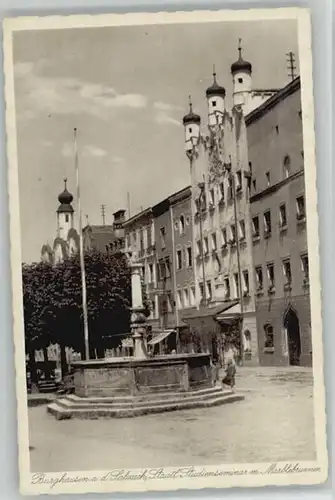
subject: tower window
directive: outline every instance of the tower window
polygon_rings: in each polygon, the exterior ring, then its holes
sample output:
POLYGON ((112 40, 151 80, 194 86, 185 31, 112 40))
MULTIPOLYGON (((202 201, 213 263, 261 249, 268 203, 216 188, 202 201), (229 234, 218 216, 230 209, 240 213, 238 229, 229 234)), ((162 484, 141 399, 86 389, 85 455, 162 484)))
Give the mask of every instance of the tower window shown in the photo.
POLYGON ((69 221, 69 216, 67 213, 65 216, 65 222, 68 223, 69 221))
POLYGON ((241 85, 243 82, 243 78, 238 78, 238 81, 241 85))
POLYGON ((212 106, 215 107, 216 107, 216 101, 212 101, 212 106))
POLYGON ((192 133, 192 129, 193 128, 189 127, 189 133, 192 133))

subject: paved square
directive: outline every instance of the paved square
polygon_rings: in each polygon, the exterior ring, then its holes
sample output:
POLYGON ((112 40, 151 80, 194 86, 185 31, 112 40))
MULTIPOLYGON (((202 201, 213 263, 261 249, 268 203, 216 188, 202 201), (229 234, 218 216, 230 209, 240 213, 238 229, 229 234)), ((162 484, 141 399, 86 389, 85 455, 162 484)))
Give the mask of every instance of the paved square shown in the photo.
POLYGON ((313 378, 311 369, 291 368, 239 368, 236 390, 245 391, 245 401, 207 409, 183 411, 139 417, 131 419, 56 421, 52 416, 47 414, 45 406, 29 409, 29 418, 32 472, 52 472, 68 470, 108 470, 116 468, 131 468, 179 465, 206 465, 224 463, 268 462, 287 460, 315 460, 313 405, 313 378))

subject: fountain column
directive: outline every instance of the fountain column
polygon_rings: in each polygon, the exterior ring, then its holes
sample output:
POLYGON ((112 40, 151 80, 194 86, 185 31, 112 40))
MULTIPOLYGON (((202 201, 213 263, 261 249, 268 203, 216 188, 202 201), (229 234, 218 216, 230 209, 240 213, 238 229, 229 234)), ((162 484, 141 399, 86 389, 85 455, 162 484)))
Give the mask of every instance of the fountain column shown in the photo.
POLYGON ((131 329, 134 342, 134 357, 138 359, 145 359, 148 357, 144 341, 144 336, 146 332, 146 322, 145 309, 143 303, 141 276, 142 265, 140 263, 132 261, 131 264, 131 279, 132 301, 131 329))

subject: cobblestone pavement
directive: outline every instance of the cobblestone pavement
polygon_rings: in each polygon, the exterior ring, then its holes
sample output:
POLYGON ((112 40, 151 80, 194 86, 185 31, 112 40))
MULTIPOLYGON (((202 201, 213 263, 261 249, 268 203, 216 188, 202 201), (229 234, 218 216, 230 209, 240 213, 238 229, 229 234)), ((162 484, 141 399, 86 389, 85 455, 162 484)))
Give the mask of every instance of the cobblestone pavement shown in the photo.
POLYGON ((206 465, 218 463, 238 463, 291 460, 315 460, 312 387, 313 382, 311 369, 245 368, 238 370, 236 390, 245 392, 245 401, 213 408, 183 411, 118 420, 85 421, 81 420, 57 421, 52 416, 47 414, 45 406, 29 409, 31 457, 31 471, 46 472, 69 470, 109 470, 115 468, 151 467, 176 465, 206 465))

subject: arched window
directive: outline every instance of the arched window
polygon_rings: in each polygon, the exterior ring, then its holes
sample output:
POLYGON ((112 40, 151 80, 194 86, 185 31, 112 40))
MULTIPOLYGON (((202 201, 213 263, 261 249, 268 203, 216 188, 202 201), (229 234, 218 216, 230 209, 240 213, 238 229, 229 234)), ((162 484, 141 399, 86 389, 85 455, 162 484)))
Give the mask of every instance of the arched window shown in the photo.
POLYGON ((185 230, 185 219, 183 215, 181 215, 179 221, 179 230, 180 234, 183 234, 185 230))
POLYGON ((267 348, 274 348, 274 331, 273 327, 270 323, 266 323, 264 326, 264 332, 265 336, 264 347, 267 348))
POLYGON ((291 168, 291 160, 289 155, 287 155, 284 157, 283 166, 284 174, 284 178, 288 178, 290 174, 291 168))

